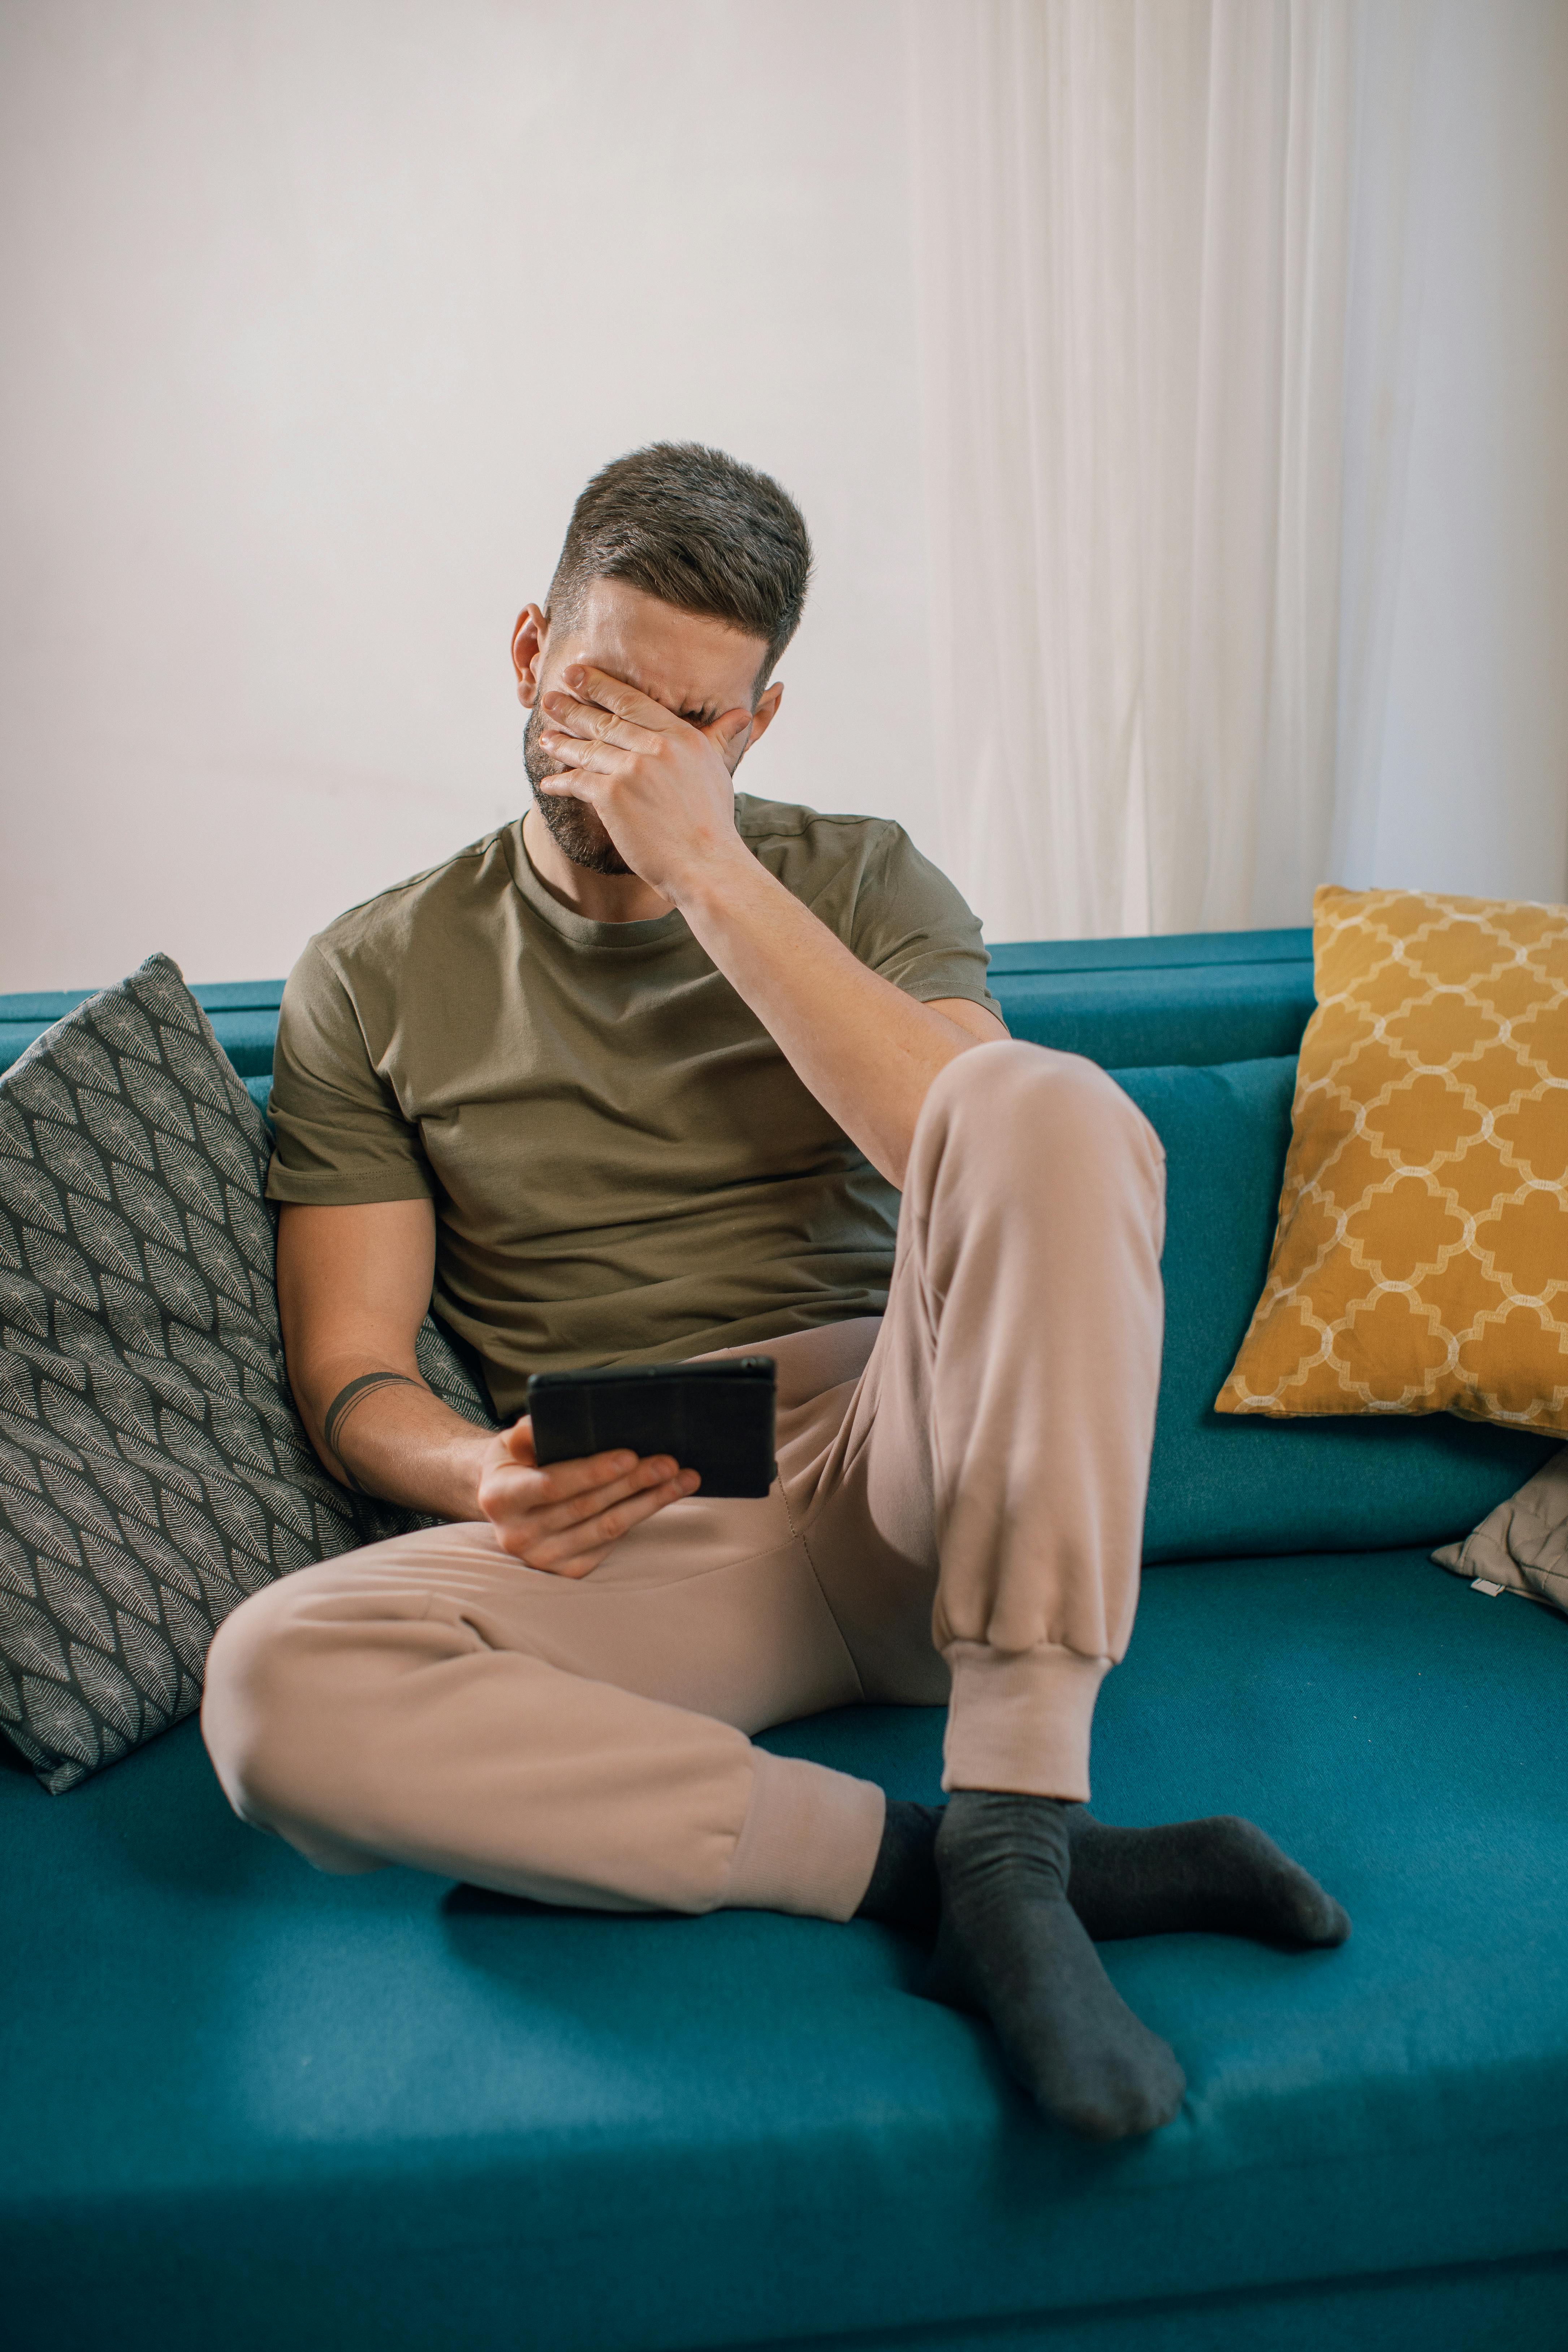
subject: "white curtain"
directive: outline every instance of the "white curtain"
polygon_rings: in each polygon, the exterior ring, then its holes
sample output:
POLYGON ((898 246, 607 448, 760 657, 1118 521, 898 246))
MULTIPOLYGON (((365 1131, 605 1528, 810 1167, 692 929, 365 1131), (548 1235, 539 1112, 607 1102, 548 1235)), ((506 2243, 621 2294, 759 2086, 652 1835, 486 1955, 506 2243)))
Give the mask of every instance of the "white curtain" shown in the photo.
POLYGON ((1380 722, 1379 556, 1395 525, 1405 426, 1397 395, 1412 267, 1405 216, 1423 0, 910 0, 927 481, 936 607, 933 656, 945 861, 997 939, 1182 930, 1303 921, 1334 843, 1341 734, 1371 758, 1380 722), (1383 401, 1375 451, 1352 465, 1354 522, 1346 542, 1347 363, 1362 396, 1383 401), (1342 676, 1342 575, 1349 544, 1362 650, 1352 676, 1342 676), (1368 76, 1378 79, 1377 147, 1364 120, 1368 76))

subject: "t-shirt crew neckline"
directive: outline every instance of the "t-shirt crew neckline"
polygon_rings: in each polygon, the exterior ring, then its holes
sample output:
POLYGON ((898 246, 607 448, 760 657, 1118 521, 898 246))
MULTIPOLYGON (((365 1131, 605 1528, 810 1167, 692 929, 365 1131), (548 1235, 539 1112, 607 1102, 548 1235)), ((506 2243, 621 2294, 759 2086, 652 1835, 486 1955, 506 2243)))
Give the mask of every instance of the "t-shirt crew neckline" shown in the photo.
POLYGON ((502 840, 515 887, 531 908, 548 927, 576 948, 617 955, 637 955, 687 940, 691 936, 684 916, 676 908, 662 917, 641 920, 606 922, 584 918, 563 905, 548 887, 531 861, 523 837, 523 821, 520 818, 506 829, 502 840))

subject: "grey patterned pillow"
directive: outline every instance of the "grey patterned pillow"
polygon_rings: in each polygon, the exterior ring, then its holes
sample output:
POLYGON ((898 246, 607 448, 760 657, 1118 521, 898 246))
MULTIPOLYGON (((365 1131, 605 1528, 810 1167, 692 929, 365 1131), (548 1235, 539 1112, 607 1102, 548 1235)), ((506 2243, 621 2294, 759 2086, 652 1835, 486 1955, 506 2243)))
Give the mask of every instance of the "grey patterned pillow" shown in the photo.
MULTIPOLYGON (((128 982, 91 998, 43 1034, 0 1079, 0 1726, 51 1791, 64 1791, 189 1713, 198 1705, 205 1654, 216 1628, 248 1592, 297 1567, 429 1522, 349 1492, 323 1471, 293 1404, 284 1368, 274 1279, 275 1220, 263 1193, 270 1146, 262 1118, 172 960, 154 955, 128 982)), ((495 1425, 484 1389, 431 1320, 418 1344, 419 1367, 431 1386, 468 1419, 495 1425)))

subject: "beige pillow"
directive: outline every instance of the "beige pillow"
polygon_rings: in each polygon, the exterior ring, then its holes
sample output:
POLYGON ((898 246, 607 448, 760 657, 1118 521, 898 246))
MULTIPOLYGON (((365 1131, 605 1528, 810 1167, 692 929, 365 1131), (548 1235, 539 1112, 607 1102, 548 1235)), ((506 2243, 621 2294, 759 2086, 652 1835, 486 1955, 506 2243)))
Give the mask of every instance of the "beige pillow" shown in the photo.
POLYGON ((1512 1496, 1496 1507, 1462 1542, 1443 1547, 1431 1557, 1454 1573, 1501 1591, 1511 1591, 1545 1601, 1568 1615, 1568 1446, 1551 1455, 1544 1466, 1512 1496))
POLYGON ((1568 909, 1528 903, 1322 887, 1314 898, 1315 1009, 1301 1045, 1287 1162, 1268 1281, 1216 1410, 1281 1416, 1441 1411, 1548 1433, 1568 1428, 1568 909))

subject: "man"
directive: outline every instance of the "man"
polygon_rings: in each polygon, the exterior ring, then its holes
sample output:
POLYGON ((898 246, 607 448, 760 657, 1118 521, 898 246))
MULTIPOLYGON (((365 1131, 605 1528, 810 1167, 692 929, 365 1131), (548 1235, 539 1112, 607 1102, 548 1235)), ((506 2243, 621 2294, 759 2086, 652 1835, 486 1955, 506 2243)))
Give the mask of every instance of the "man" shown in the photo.
POLYGON ((1131 1629, 1161 1343, 1163 1156, 1130 1099, 1089 1063, 1007 1040, 973 917, 894 824, 736 797, 733 771, 781 708, 773 669, 800 619, 811 560, 804 521, 778 485, 713 450, 660 445, 610 464, 578 499, 546 606, 524 609, 511 643, 533 803, 521 820, 342 918, 307 947, 285 992, 274 1078, 279 1301, 290 1380, 314 1443, 335 1475, 449 1523, 290 1575, 244 1604, 212 1648, 203 1726, 235 1808, 331 1871, 402 1862, 542 1899, 607 1908, 766 1907, 940 1930, 931 1990, 988 2015, 1014 2070, 1042 2107, 1100 2139, 1148 2131, 1172 2117, 1185 2086, 1174 2055, 1114 1993, 1090 1937, 1203 1925, 1305 1946, 1341 1940, 1343 1913, 1255 1828, 1229 1821, 1116 1832, 1085 1812, 1092 1706, 1131 1629), (676 1461, 614 1454, 540 1469, 526 1414, 489 1437, 442 1405, 419 1380, 414 1339, 430 1303, 479 1354, 499 1414, 518 1415, 539 1370, 765 1350, 778 1370, 778 1480, 766 1500, 705 1499, 676 1461), (871 1783, 752 1748, 749 1732, 833 1705, 948 1701, 943 1810, 888 1802, 871 1783))

